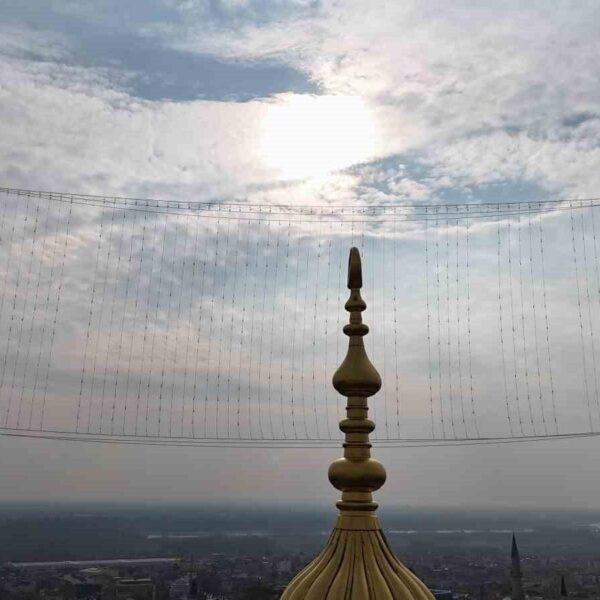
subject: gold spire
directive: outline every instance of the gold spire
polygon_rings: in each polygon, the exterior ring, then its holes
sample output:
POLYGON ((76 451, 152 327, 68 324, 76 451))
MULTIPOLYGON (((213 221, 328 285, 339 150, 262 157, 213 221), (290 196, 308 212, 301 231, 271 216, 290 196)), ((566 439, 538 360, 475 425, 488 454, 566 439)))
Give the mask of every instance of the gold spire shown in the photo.
POLYGON ((433 596, 424 584, 396 558, 388 545, 375 513, 377 506, 371 494, 384 484, 387 475, 382 464, 371 458, 369 435, 376 426, 369 418, 367 398, 375 394, 381 388, 381 378, 366 354, 363 339, 370 329, 362 322, 361 314, 367 307, 360 294, 362 283, 362 270, 359 250, 353 247, 350 252, 348 271, 348 285, 350 296, 344 307, 350 314, 349 324, 345 325, 344 332, 350 338, 346 357, 334 375, 333 382, 335 389, 348 398, 345 419, 340 422, 340 428, 345 435, 344 457, 333 462, 329 469, 329 481, 343 494, 337 505, 340 511, 333 531, 325 547, 317 557, 294 578, 282 595, 281 600, 433 600, 433 596))

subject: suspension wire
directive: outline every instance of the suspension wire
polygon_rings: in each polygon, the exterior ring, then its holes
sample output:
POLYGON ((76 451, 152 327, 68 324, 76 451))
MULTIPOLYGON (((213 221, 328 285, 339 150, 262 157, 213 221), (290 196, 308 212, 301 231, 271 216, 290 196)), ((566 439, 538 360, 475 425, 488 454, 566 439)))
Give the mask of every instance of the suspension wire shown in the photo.
MULTIPOLYGON (((295 424, 295 351, 297 327, 297 318, 293 318, 294 325, 292 328, 291 355, 291 385, 290 389, 291 393, 291 402, 292 424, 295 439, 298 439, 295 424)), ((300 236, 297 240, 296 261, 296 271, 295 290, 298 290, 300 267, 300 236)))
MULTIPOLYGON (((106 212, 103 208, 100 214, 100 227, 98 233, 98 242, 96 246, 96 259, 94 267, 94 273, 92 277, 92 290, 88 315, 87 330, 85 336, 85 341, 83 353, 83 360, 81 368, 81 377, 79 383, 79 397, 77 403, 77 424, 74 431, 79 432, 80 422, 81 405, 83 396, 83 387, 86 374, 86 369, 88 353, 92 328, 92 319, 94 312, 96 297, 96 290, 99 286, 98 281, 98 273, 100 265, 100 255, 102 247, 102 239, 104 231, 104 217, 106 212)), ((89 434, 92 407, 91 402, 88 402, 87 430, 89 434)))
MULTIPOLYGON (((140 299, 140 290, 142 277, 144 258, 144 248, 147 226, 147 213, 144 213, 144 218, 142 226, 141 242, 139 252, 139 267, 137 273, 137 280, 136 284, 132 325, 135 327, 138 319, 138 310, 140 299)), ((122 434, 125 434, 127 419, 127 401, 129 394, 132 366, 133 352, 135 341, 135 337, 132 333, 129 345, 128 359, 127 361, 128 365, 125 386, 125 393, 124 414, 122 428, 122 434)), ((135 413, 134 432, 137 436, 140 397, 138 392, 136 400, 135 413)), ((146 305, 146 317, 142 347, 142 361, 143 359, 143 352, 145 345, 147 329, 148 303, 146 305)))
MULTIPOLYGON (((117 196, 102 196, 69 192, 53 192, 45 190, 34 190, 6 187, 0 187, 0 192, 20 196, 28 196, 57 201, 65 197, 73 197, 74 201, 97 202, 128 204, 134 206, 146 206, 159 208, 176 209, 186 208, 190 210, 214 212, 226 211, 244 213, 258 212, 266 210, 275 214, 282 214, 276 211, 287 211, 286 214, 293 213, 305 213, 312 214, 329 211, 329 214, 345 213, 353 216, 357 214, 384 214, 393 207, 393 215, 402 210, 410 211, 416 208, 425 208, 439 206, 435 204, 424 204, 419 201, 411 200, 403 202, 394 202, 393 206, 386 204, 372 205, 365 207, 358 207, 354 205, 333 205, 296 204, 292 205, 249 203, 248 197, 234 202, 227 202, 223 200, 195 201, 196 202, 117 196)), ((571 202, 584 202, 589 203, 600 201, 600 197, 574 198, 565 197, 548 199, 537 203, 546 205, 567 205, 571 202)), ((444 206, 451 208, 476 206, 478 207, 495 208, 497 201, 484 202, 477 199, 469 203, 450 203, 444 206)), ((518 200, 507 204, 512 205, 523 205, 530 204, 531 200, 518 200)))
MULTIPOLYGON (((497 226, 497 263, 498 285, 498 301, 500 342, 502 363, 504 389, 505 393, 505 401, 508 421, 511 438, 514 434, 511 416, 509 399, 508 382, 504 336, 503 313, 502 275, 501 262, 501 221, 498 215, 497 226)), ((519 417, 519 422, 521 429, 521 435, 523 433, 521 421, 519 417)), ((499 203, 497 208, 500 208, 499 203)))
MULTIPOLYGON (((329 234, 327 248, 327 273, 326 278, 325 317, 324 337, 325 353, 323 364, 323 371, 324 379, 326 382, 329 372, 329 334, 329 323, 330 301, 331 271, 331 261, 332 239, 332 235, 329 234)), ((332 434, 330 422, 330 387, 328 384, 325 388, 326 426, 328 439, 332 440, 332 434)))
POLYGON ((161 371, 159 388, 157 429, 159 438, 161 436, 165 375, 166 365, 169 352, 169 336, 167 332, 170 330, 172 305, 173 287, 177 247, 178 219, 176 219, 174 225, 174 233, 172 241, 172 255, 168 280, 169 278, 167 301, 167 307, 166 328, 163 334, 164 341, 161 365, 161 371))
POLYGON ((437 319, 437 341, 438 375, 438 392, 440 408, 440 415, 442 434, 442 438, 446 440, 446 430, 444 420, 444 413, 442 389, 442 368, 441 345, 441 312, 440 289, 440 271, 439 248, 439 223, 436 219, 435 236, 435 251, 436 273, 436 297, 437 319))
POLYGON ((507 225, 508 268, 509 289, 511 320, 512 344, 515 399, 517 410, 520 430, 522 435, 524 435, 523 423, 520 405, 519 389, 518 382, 518 365, 516 341, 516 327, 514 303, 513 282, 511 228, 510 220, 507 225))
POLYGON ((55 219, 56 225, 54 232, 54 241, 52 245, 52 249, 50 263, 50 271, 46 293, 44 313, 35 367, 34 381, 31 399, 31 407, 28 425, 28 429, 32 429, 32 413, 35 400, 37 394, 43 349, 49 322, 50 304, 51 292, 55 279, 55 270, 57 258, 58 239, 60 226, 60 218, 63 207, 60 203, 58 209, 58 213, 55 219))
MULTIPOLYGON (((187 329, 187 335, 185 349, 183 385, 182 397, 181 436, 184 436, 185 412, 185 403, 187 396, 188 375, 191 339, 192 330, 195 329, 194 325, 193 314, 194 300, 197 296, 194 292, 196 285, 197 278, 198 252, 199 224, 196 220, 194 230, 194 239, 192 255, 192 270, 190 284, 188 316, 187 317, 188 324, 187 329)), ((192 398, 192 411, 194 410, 194 398, 192 398)), ((230 376, 230 368, 227 375, 230 376)), ((206 236, 204 239, 206 245, 206 236)), ((192 420, 194 413, 192 412, 192 420)))
MULTIPOLYGON (((136 400, 136 411, 134 433, 138 436, 139 418, 139 412, 141 401, 141 393, 144 374, 146 371, 146 347, 149 334, 149 321, 151 306, 151 278, 148 279, 146 303, 145 304, 144 327, 141 352, 141 358, 139 370, 139 375, 136 400)), ((152 235, 152 248, 156 245, 158 229, 158 219, 155 217, 152 235)), ((147 399, 144 414, 144 429, 147 436, 148 428, 148 402, 147 399)), ((155 253, 151 252, 150 259, 150 263, 148 271, 149 275, 154 272, 155 257, 155 253)), ((140 263, 140 275, 141 273, 143 257, 140 263)), ((150 381, 150 373, 147 374, 148 382, 150 381)), ((144 249, 143 245, 140 251, 143 255, 144 249)), ((152 365, 152 360, 150 357, 150 372, 152 365)), ((153 330, 156 326, 156 318, 153 325, 153 330)), ((151 353, 153 346, 153 342, 151 345, 151 353)))
MULTIPOLYGON (((102 381, 102 407, 105 403, 106 389, 106 384, 108 377, 108 365, 111 352, 111 345, 113 329, 114 314, 117 292, 117 287, 119 282, 122 259, 122 247, 124 235, 124 227, 126 216, 126 211, 122 211, 121 234, 119 238, 117 256, 117 264, 115 276, 108 324, 108 340, 106 349, 106 353, 104 361, 104 371, 102 381)), ((114 401, 111 413, 111 431, 114 431, 114 401)), ((115 387, 118 382, 118 375, 115 379, 115 387)), ((100 423, 100 431, 102 431, 102 420, 100 423)))
MULTIPOLYGON (((102 288, 102 292, 100 304, 100 310, 98 322, 98 332, 96 336, 96 341, 93 360, 89 400, 88 425, 88 433, 91 423, 91 415, 95 382, 96 378, 97 362, 101 337, 99 332, 102 326, 106 296, 106 289, 108 284, 109 268, 110 260, 112 252, 112 240, 114 221, 116 210, 113 206, 111 210, 111 219, 108 237, 108 242, 106 260, 102 288)), ((98 433, 102 433, 103 411, 103 403, 100 407, 99 429, 98 433)))
MULTIPOLYGON (((261 253, 265 258, 263 283, 262 281, 261 305, 260 312, 261 312, 259 336, 258 361, 257 369, 258 373, 257 388, 257 401, 259 409, 259 419, 261 438, 265 437, 261 417, 262 395, 262 379, 263 361, 262 361, 264 337, 264 330, 265 312, 267 291, 269 263, 271 230, 270 224, 266 222, 266 246, 261 253)), ((269 410, 269 417, 270 429, 272 433, 272 418, 269 410)), ((255 274, 256 278, 259 275, 255 274)))
MULTIPOLYGON (((286 319, 281 319, 281 337, 279 383, 279 390, 282 434, 285 440, 287 437, 284 416, 284 402, 283 381, 286 331, 286 319)), ((289 274, 291 226, 291 222, 288 222, 287 227, 285 258, 283 281, 283 299, 282 312, 287 314, 287 294, 289 274)), ((292 423, 294 438, 297 439, 294 415, 292 411, 292 423)), ((292 410, 293 412, 293 403, 292 410)))
MULTIPOLYGON (((315 292, 313 306, 313 321, 312 346, 312 381, 313 403, 313 407, 316 431, 318 438, 321 438, 319 423, 319 418, 317 408, 316 377, 316 338, 318 329, 317 328, 317 307, 318 299, 321 256, 322 249, 321 245, 322 223, 319 223, 318 230, 318 242, 316 266, 315 281, 315 292)), ((306 278, 308 283, 308 275, 306 278)))
POLYGON ((556 435, 560 435, 557 417, 554 382, 551 355, 550 333, 549 320, 549 313, 547 303, 547 294, 545 268, 544 236, 542 219, 542 215, 538 217, 539 233, 539 241, 541 265, 542 285, 542 298, 544 314, 545 332, 545 336, 547 353, 548 371, 551 395, 551 402, 556 435))
MULTIPOLYGON (((0 324, 3 319, 5 302, 8 292, 9 275, 12 271, 11 267, 11 263, 13 246, 14 234, 16 227, 18 206, 15 205, 13 218, 9 236, 7 256, 4 278, 2 289, 2 299, 0 305, 0 324)), ((0 378, 0 391, 2 391, 4 384, 7 359, 9 353, 13 319, 11 310, 11 318, 9 328, 9 334, 7 337, 7 346, 5 352, 3 361, 2 374, 0 378)), ((7 197, 4 202, 2 224, 3 229, 2 240, 4 243, 4 226, 9 199, 7 197)), ((10 409, 7 403, 5 426, 7 423, 10 409)), ((20 261, 18 269, 20 270, 20 261)), ((7 196, 9 192, 5 192, 7 196)))
MULTIPOLYGON (((278 229, 276 233, 275 253, 273 262, 274 270, 271 308, 270 322, 269 341, 268 346, 269 350, 268 355, 267 386, 267 401, 269 412, 269 416, 270 436, 275 438, 273 418, 272 389, 273 350, 275 315, 279 277, 279 262, 281 239, 281 229, 278 229)), ((267 280, 266 274, 264 279, 267 280)))
POLYGON ((445 277, 446 299, 447 352, 448 378, 448 387, 452 434, 453 438, 457 437, 455 428, 454 411, 454 396, 452 372, 452 342, 450 318, 450 287, 449 240, 449 231, 450 225, 448 217, 448 208, 446 208, 445 257, 445 277))
POLYGON ((581 302, 581 294, 579 274, 579 267, 577 257, 573 211, 570 211, 571 232, 573 256, 573 262, 575 274, 578 312, 580 336, 582 365, 584 382, 584 387, 585 399, 587 406, 590 431, 593 431, 593 426, 589 393, 589 387, 587 373, 587 364, 584 337, 583 322, 581 302))
MULTIPOLYGON (((85 197, 81 195, 65 194, 56 194, 45 192, 31 192, 32 196, 58 202, 72 202, 77 205, 103 207, 108 203, 126 210, 149 211, 159 214, 175 214, 179 216, 200 216, 205 219, 266 220, 273 222, 287 222, 291 214, 295 216, 294 222, 313 223, 323 218, 329 218, 341 221, 356 223, 378 222, 385 214, 385 206, 372 206, 367 209, 350 209, 350 219, 342 219, 341 215, 349 213, 344 207, 313 207, 249 204, 242 205, 214 202, 205 204, 176 201, 154 201, 127 198, 85 197), (235 213, 228 217, 221 214, 210 214, 210 212, 222 213, 226 210, 235 213), (361 219, 355 217, 359 213, 367 216, 361 219), (280 213, 273 211, 273 206, 280 209, 280 213), (256 218, 248 217, 249 214, 257 214, 256 218), (284 218, 272 218, 282 214, 284 218), (186 209, 193 212, 182 212, 186 209)), ((470 209, 471 219, 480 218, 486 219, 490 217, 495 203, 469 203, 467 204, 449 204, 443 206, 454 207, 464 215, 470 209), (471 210, 474 206, 479 207, 477 213, 471 210)), ((395 211, 392 216, 404 221, 423 221, 423 205, 413 203, 401 207, 406 213, 395 211)), ((537 208, 529 212, 536 214, 569 209, 569 199, 538 201, 537 208)), ((530 204, 529 201, 506 203, 507 209, 503 212, 504 216, 524 214, 522 207, 516 210, 512 207, 530 204)), ((600 198, 586 198, 577 201, 586 203, 585 208, 600 207, 600 198)), ((16 195, 26 195, 24 192, 16 195)))
MULTIPOLYGON (((250 341, 249 345, 250 351, 250 356, 248 362, 248 393, 247 397, 248 403, 248 415, 250 426, 250 437, 252 437, 251 406, 252 372, 252 359, 254 355, 254 332, 256 296, 259 262, 259 246, 261 237, 260 232, 260 221, 257 225, 254 269, 250 318, 250 341)), ((258 421, 260 438, 264 439, 264 433, 262 428, 261 411, 260 403, 258 403, 258 421)))
MULTIPOLYGON (((306 327, 309 287, 308 276, 310 261, 310 249, 311 245, 309 236, 306 236, 306 246, 304 280, 304 298, 302 304, 302 319, 300 345, 302 349, 301 353, 300 382, 300 389, 302 404, 302 411, 303 423, 305 434, 305 438, 309 438, 306 401, 305 384, 305 346, 304 342, 306 338, 306 327)), ((300 269, 300 264, 297 268, 300 269)))
MULTIPOLYGON (((400 423, 400 403, 401 399, 399 391, 399 373, 398 338, 397 298, 397 267, 398 263, 397 256, 398 231, 397 226, 397 221, 394 225, 393 252, 393 296, 394 346, 395 382, 395 394, 396 400, 395 404, 396 416, 396 427, 398 438, 401 434, 400 423)), ((429 351, 429 369, 431 364, 431 354, 429 351)), ((430 379, 430 392, 431 390, 431 377, 430 379)), ((432 417, 432 427, 433 425, 433 415, 432 417)), ((429 297, 426 301, 429 302, 429 297)), ((430 342, 428 336, 428 343, 430 342)), ((428 274, 427 279, 428 282, 428 274)), ((429 329, 428 334, 429 337, 429 329)))
MULTIPOLYGON (((382 368, 383 380, 387 382, 386 371, 386 359, 387 355, 386 332, 387 327, 386 318, 386 300, 385 286, 386 282, 383 277, 379 280, 382 282, 381 305, 381 321, 383 325, 381 329, 382 335, 382 368)), ((384 406, 386 439, 390 439, 390 435, 388 421, 388 386, 384 384, 384 406)), ((381 266, 386 265, 386 249, 387 241, 385 237, 381 239, 382 255, 381 266)), ((378 262, 373 256, 374 266, 378 262)))
POLYGON ((533 327, 535 350, 535 356, 538 390, 538 400, 540 405, 543 429, 545 435, 548 435, 548 430, 545 413, 545 409, 542 389, 541 370, 541 366, 538 337, 536 290, 534 271, 534 256, 532 234, 532 224, 531 215, 528 215, 528 233, 529 255, 530 278, 532 307, 533 327))
MULTIPOLYGON (((595 223, 594 210, 593 208, 589 208, 591 225, 592 229, 593 242, 594 262, 593 260, 595 275, 595 285, 597 293, 598 301, 598 306, 600 310, 600 276, 599 259, 597 243, 597 239, 595 223)), ((598 394, 596 394, 597 400, 597 404, 598 418, 600 421, 600 403, 598 400, 598 394)), ((597 385, 597 380, 594 384, 597 385)))
MULTIPOLYGON (((134 243, 136 226, 137 215, 135 212, 131 224, 131 228, 129 242, 129 248, 127 260, 125 287, 125 295, 123 308, 121 311, 121 320, 118 349, 117 353, 116 370, 113 393, 113 399, 111 413, 111 434, 114 433, 114 421, 116 409, 120 367, 122 354, 125 322, 126 310, 129 298, 133 251, 133 247, 134 243)), ((123 428, 125 423, 127 408, 127 394, 125 394, 123 405, 123 428)), ((124 210, 124 220, 126 214, 124 210)))
MULTIPOLYGON (((22 313, 18 321, 18 327, 19 331, 16 351, 16 355, 13 367, 9 397, 9 409, 11 405, 13 393, 15 387, 15 383, 19 358, 21 351, 24 323, 27 306, 29 299, 29 291, 31 280, 32 267, 34 260, 36 237, 39 225, 39 214, 40 202, 37 202, 34 217, 34 222, 31 245, 31 249, 29 255, 26 278, 22 313)), ((17 414, 17 426, 19 426, 23 403, 19 402, 17 414)))
POLYGON ((600 402, 598 392, 598 376, 596 360, 596 356, 594 332, 594 326, 591 309, 591 301, 590 286, 588 264, 586 242, 586 233, 584 213, 582 209, 580 216, 582 236, 583 260, 583 268, 585 275, 585 290, 589 327, 589 332, 591 352, 591 360, 594 378, 594 389, 597 408, 600 412, 600 402))
POLYGON ((229 344, 226 389, 227 389, 226 396, 227 434, 227 438, 231 438, 231 384, 232 362, 233 346, 235 325, 236 309, 237 277, 240 254, 240 229, 239 224, 236 230, 235 253, 235 262, 232 293, 229 328, 230 332, 229 339, 229 344))
POLYGON ((460 406, 461 412, 462 425, 465 433, 465 437, 470 438, 465 417, 464 394, 463 389, 461 335, 461 320, 460 315, 461 311, 460 292, 459 280, 460 266, 459 239, 460 224, 458 218, 456 221, 456 261, 455 265, 456 307, 457 321, 456 325, 457 331, 457 355, 458 379, 460 406))
MULTIPOLYGON (((37 313, 39 301, 40 285, 42 279, 43 265, 45 259, 48 231, 48 227, 50 211, 50 204, 46 202, 46 215, 44 221, 42 236, 42 245, 39 260, 39 265, 37 273, 34 296, 33 305, 29 327, 29 332, 23 370, 23 384, 20 391, 19 407, 24 403, 25 382, 28 380, 27 374, 29 367, 35 322, 35 317, 37 313)), ((33 415, 34 397, 33 394, 29 405, 28 418, 28 428, 30 429, 33 415)), ((41 347, 41 338, 38 342, 38 346, 41 347)), ((26 316, 24 312, 23 319, 26 316)))
POLYGON ((525 378, 526 397, 530 416, 530 422, 534 436, 537 434, 533 414, 533 410, 530 391, 529 378, 529 365, 526 339, 525 316, 523 281, 522 250, 522 235, 521 231, 522 227, 520 212, 517 218, 518 244, 518 262, 519 284, 519 293, 521 317, 522 349, 523 347, 523 362, 525 378))
MULTIPOLYGON (((185 278, 188 248, 188 242, 189 232, 188 221, 184 218, 184 238, 182 262, 177 303, 177 312, 175 332, 175 346, 173 360, 170 401, 169 422, 169 438, 172 434, 172 430, 173 408, 175 400, 175 391, 177 376, 179 349, 179 333, 181 326, 183 291, 185 278)), ((183 429, 183 421, 185 397, 182 393, 181 400, 181 408, 180 429, 183 429)), ((175 272, 175 268, 173 268, 173 273, 171 277, 173 279, 175 272)))
MULTIPOLYGON (((236 421, 238 437, 241 437, 241 427, 240 422, 241 416, 242 374, 243 354, 246 347, 244 343, 245 339, 245 324, 247 308, 248 303, 247 298, 249 271, 249 263, 251 255, 250 246, 251 248, 251 240, 250 236, 251 230, 251 222, 248 222, 247 226, 244 275, 242 309, 242 313, 240 331, 240 346, 238 370, 238 386, 237 390, 238 394, 237 400, 236 421)), ((249 423, 249 437, 251 437, 251 423, 249 423)))
MULTIPOLYGON (((432 380, 432 362, 431 339, 431 320, 430 297, 429 264, 429 245, 428 241, 429 233, 428 224, 426 221, 424 225, 425 239, 425 271, 426 293, 427 330, 428 360, 428 372, 429 394, 430 405, 431 427, 432 438, 436 440, 436 435, 434 419, 433 387, 432 380)), ((396 288, 394 285, 394 308, 397 304, 396 293, 396 288)), ((396 364, 397 366, 397 354, 396 356, 396 364)), ((396 366, 396 374, 398 370, 396 366)), ((397 390, 397 382, 396 387, 397 390)))
POLYGON ((54 315, 53 316, 48 354, 48 358, 45 376, 45 381, 43 386, 44 392, 42 401, 39 430, 43 430, 44 426, 45 412, 47 397, 50 368, 52 361, 59 310, 61 305, 61 297, 63 288, 65 264, 71 226, 72 212, 72 202, 68 210, 64 241, 62 258, 59 270, 58 283, 56 295, 54 315))
MULTIPOLYGON (((219 429, 220 388, 221 386, 221 365, 222 355, 225 308, 225 292, 227 284, 227 274, 229 270, 228 266, 229 260, 229 241, 231 229, 231 222, 228 222, 227 231, 225 238, 225 250, 223 260, 224 267, 222 271, 222 277, 223 281, 222 290, 220 297, 219 307, 220 315, 217 341, 218 345, 217 360, 216 391, 215 416, 215 429, 218 435, 219 429)), ((259 373, 260 375, 261 363, 259 358, 259 373)), ((233 305, 231 310, 233 311, 233 305)))
MULTIPOLYGON (((480 437, 478 422, 475 406, 474 385, 472 363, 472 350, 471 339, 472 335, 471 318, 470 268, 470 221, 467 216, 466 223, 466 231, 465 235, 466 251, 465 261, 466 277, 467 307, 467 336, 468 358, 469 380, 469 388, 471 408, 471 412, 476 438, 480 437)), ((505 379, 506 381, 506 372, 504 367, 505 379)), ((511 426, 511 434, 512 432, 512 424, 511 426)))
MULTIPOLYGON (((156 339, 158 326, 158 318, 160 307, 160 302, 162 290, 163 270, 165 256, 167 232, 167 222, 165 219, 162 234, 158 280, 158 284, 156 292, 156 296, 155 311, 150 352, 149 368, 147 377, 146 394, 145 419, 145 435, 148 435, 150 404, 150 393, 156 343, 156 339)), ((160 424, 159 422, 158 435, 160 435, 160 424)), ((207 423, 205 418, 204 423, 207 423)))
MULTIPOLYGON (((343 222, 339 225, 341 229, 339 238, 338 259, 337 297, 336 304, 336 346, 336 361, 341 362, 342 358, 340 354, 341 328, 340 321, 341 311, 340 307, 341 303, 342 275, 343 255, 344 242, 343 240, 344 226, 343 222)), ((341 394, 337 393, 337 410, 338 418, 342 413, 343 408, 341 394)))

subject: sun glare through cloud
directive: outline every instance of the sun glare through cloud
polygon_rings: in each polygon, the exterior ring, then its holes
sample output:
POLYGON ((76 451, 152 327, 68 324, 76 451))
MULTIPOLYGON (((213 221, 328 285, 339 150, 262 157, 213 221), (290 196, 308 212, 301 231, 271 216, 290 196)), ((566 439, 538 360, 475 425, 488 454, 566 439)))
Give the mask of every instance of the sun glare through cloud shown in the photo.
POLYGON ((354 96, 326 95, 320 96, 285 94, 270 103, 262 124, 262 138, 259 143, 259 152, 267 167, 275 170, 281 179, 299 179, 323 176, 327 174, 373 158, 379 146, 377 125, 373 113, 361 98, 354 96))

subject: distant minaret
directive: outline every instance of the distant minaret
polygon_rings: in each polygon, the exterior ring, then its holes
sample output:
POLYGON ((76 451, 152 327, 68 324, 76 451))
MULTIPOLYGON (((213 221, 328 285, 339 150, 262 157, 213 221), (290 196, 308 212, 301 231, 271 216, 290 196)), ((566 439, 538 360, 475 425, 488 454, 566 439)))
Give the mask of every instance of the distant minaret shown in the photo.
POLYGON ((511 597, 512 600, 524 600, 525 596, 523 591, 522 574, 520 563, 520 558, 514 533, 513 534, 512 538, 511 557, 511 588, 512 586, 511 597))
POLYGON ((568 595, 564 574, 561 577, 560 593, 560 597, 567 597, 568 595))

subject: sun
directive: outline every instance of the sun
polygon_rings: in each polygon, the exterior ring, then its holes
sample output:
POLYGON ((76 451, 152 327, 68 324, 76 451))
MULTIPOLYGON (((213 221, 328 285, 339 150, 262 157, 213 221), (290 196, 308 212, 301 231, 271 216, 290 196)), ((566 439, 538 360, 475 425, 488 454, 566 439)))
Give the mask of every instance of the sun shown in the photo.
POLYGON ((283 94, 268 104, 262 125, 260 152, 266 167, 275 170, 282 179, 302 179, 321 176, 370 159, 375 155, 378 144, 374 115, 359 96, 326 95, 322 96, 283 94))

